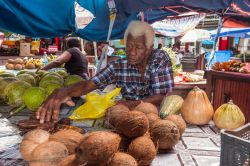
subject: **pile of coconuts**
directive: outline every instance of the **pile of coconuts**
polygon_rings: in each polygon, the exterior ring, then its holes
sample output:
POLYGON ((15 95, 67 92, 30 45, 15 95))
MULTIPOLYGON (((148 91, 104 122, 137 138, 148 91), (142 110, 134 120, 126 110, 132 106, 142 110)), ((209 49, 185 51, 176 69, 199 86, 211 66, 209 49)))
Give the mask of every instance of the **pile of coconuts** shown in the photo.
POLYGON ((68 129, 59 131, 51 135, 47 132, 39 129, 33 130, 26 134, 20 145, 20 151, 24 159, 28 162, 30 166, 114 166, 147 166, 151 164, 158 152, 165 152, 171 150, 178 143, 186 125, 181 116, 177 115, 171 115, 164 119, 160 119, 156 106, 152 104, 143 102, 132 110, 129 110, 125 105, 116 105, 108 109, 105 116, 105 122, 111 130, 109 131, 96 131, 84 134, 68 129))

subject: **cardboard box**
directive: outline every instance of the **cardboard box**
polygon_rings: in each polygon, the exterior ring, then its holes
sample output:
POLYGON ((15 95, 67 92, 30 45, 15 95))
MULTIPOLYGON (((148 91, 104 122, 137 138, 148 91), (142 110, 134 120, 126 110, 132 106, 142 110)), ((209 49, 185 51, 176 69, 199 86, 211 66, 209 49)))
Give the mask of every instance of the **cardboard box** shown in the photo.
POLYGON ((31 51, 30 47, 30 43, 20 43, 20 56, 32 56, 30 52, 31 51))

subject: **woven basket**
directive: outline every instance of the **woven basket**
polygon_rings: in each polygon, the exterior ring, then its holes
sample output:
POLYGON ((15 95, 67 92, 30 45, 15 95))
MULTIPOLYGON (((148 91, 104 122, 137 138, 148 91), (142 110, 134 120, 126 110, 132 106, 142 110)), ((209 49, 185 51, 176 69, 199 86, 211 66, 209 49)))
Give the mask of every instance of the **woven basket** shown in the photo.
POLYGON ((250 123, 249 123, 233 131, 223 130, 221 132, 221 154, 220 165, 223 166, 250 166, 250 123))

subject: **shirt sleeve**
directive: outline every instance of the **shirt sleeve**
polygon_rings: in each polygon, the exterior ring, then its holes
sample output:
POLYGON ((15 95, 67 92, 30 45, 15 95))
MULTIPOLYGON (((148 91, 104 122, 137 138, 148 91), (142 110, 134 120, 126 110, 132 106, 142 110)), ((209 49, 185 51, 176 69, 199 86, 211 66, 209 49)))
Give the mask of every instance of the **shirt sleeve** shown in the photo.
POLYGON ((112 64, 108 64, 110 65, 106 65, 108 66, 102 70, 93 77, 91 79, 99 88, 103 88, 110 84, 114 83, 114 65, 112 64))
POLYGON ((152 80, 152 82, 151 86, 154 94, 166 94, 172 91, 174 86, 173 75, 170 58, 169 57, 165 51, 161 51, 159 56, 155 59, 154 64, 154 69, 150 71, 153 71, 151 76, 152 80))

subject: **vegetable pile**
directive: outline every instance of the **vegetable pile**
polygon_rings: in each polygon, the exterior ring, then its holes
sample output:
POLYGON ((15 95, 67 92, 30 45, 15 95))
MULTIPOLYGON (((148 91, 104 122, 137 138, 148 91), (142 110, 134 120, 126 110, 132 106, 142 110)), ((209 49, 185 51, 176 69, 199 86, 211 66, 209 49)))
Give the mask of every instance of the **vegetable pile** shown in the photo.
POLYGON ((5 103, 15 108, 10 113, 10 115, 16 114, 26 108, 32 111, 36 111, 36 110, 46 99, 53 91, 59 88, 73 84, 84 79, 77 75, 69 75, 65 70, 61 70, 54 72, 50 72, 42 70, 38 70, 37 72, 32 72, 25 70, 23 70, 18 72, 16 76, 14 74, 7 72, 0 72, 0 102, 5 103))

